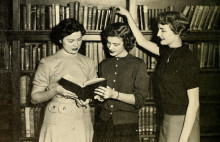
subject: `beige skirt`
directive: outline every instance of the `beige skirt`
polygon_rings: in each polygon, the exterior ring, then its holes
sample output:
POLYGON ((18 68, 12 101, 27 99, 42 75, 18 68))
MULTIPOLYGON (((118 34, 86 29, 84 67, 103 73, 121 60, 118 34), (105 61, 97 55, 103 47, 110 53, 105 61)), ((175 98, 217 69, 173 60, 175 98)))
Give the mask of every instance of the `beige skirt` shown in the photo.
MULTIPOLYGON (((184 122, 185 116, 186 115, 172 115, 164 114, 164 118, 163 123, 160 129, 160 133, 159 142, 178 142, 181 134, 184 122)), ((194 124, 189 137, 188 142, 200 142, 200 135, 199 120, 199 116, 197 113, 197 116, 195 120, 194 124)))
POLYGON ((75 103, 75 101, 72 101, 61 98, 62 99, 57 99, 50 102, 46 107, 44 121, 41 130, 39 140, 39 142, 92 142, 93 136, 93 127, 91 119, 90 108, 88 105, 87 108, 77 107, 75 103))

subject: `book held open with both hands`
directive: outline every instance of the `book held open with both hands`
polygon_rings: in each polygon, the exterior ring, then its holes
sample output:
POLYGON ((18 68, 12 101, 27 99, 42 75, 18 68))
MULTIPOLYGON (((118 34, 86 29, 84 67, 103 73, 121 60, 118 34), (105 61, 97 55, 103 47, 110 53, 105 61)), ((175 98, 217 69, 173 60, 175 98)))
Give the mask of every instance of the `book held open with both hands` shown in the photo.
POLYGON ((97 78, 86 81, 88 82, 83 83, 76 78, 68 74, 66 74, 59 80, 59 84, 65 89, 70 91, 74 93, 78 96, 78 99, 85 101, 87 99, 94 99, 94 93, 95 89, 99 87, 100 86, 106 87, 107 85, 107 80, 106 80, 103 78, 97 78))

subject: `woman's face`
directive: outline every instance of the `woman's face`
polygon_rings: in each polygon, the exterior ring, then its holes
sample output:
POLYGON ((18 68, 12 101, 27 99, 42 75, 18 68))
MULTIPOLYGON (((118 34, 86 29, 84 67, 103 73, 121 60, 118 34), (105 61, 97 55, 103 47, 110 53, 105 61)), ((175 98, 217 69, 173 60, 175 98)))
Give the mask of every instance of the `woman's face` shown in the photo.
POLYGON ((171 45, 176 42, 176 38, 180 36, 175 34, 174 33, 170 28, 168 24, 166 25, 158 24, 158 30, 159 28, 157 35, 161 40, 161 42, 160 40, 161 45, 169 45, 167 46, 171 45))
POLYGON ((80 31, 79 32, 75 32, 70 35, 67 36, 63 38, 63 40, 61 41, 63 48, 66 52, 70 54, 74 54, 78 53, 79 48, 80 49, 82 42, 82 35, 80 31))
POLYGON ((111 56, 120 57, 125 57, 127 55, 127 51, 125 49, 123 39, 118 37, 107 37, 107 46, 109 50, 109 52, 111 56))

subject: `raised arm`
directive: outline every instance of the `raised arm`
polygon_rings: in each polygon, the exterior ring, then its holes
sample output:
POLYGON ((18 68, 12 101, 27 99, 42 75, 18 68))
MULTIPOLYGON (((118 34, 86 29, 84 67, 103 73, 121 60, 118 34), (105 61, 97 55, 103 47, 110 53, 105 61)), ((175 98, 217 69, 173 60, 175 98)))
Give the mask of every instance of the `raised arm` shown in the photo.
POLYGON ((138 44, 145 49, 153 53, 154 54, 159 55, 159 48, 156 43, 150 41, 144 38, 143 34, 141 32, 136 25, 132 17, 128 11, 124 8, 119 6, 120 7, 116 7, 116 12, 122 15, 126 16, 128 23, 135 37, 138 44))

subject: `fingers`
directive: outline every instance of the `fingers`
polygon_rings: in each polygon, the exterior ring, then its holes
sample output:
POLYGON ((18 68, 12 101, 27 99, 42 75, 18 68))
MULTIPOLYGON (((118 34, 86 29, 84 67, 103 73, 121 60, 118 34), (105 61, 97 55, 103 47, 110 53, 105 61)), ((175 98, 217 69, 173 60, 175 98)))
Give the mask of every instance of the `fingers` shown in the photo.
POLYGON ((86 99, 86 101, 81 100, 81 103, 84 105, 90 104, 88 103, 92 100, 90 99, 86 99))
POLYGON ((98 95, 96 95, 95 94, 94 99, 96 99, 102 102, 104 101, 104 99, 98 95))
POLYGON ((101 87, 96 88, 94 93, 99 94, 97 95, 103 96, 106 90, 106 88, 101 86, 101 87))

